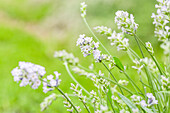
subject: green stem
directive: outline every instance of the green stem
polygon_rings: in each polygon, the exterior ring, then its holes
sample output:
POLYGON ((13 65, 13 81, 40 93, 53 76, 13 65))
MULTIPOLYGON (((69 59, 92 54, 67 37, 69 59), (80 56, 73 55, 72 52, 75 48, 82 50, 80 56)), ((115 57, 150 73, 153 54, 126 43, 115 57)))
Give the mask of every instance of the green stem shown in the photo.
POLYGON ((102 63, 104 66, 108 71, 111 75, 117 84, 122 94, 123 96, 124 94, 120 86, 121 85, 119 85, 117 80, 108 68, 103 61, 102 63))
POLYGON ((94 33, 88 24, 86 20, 86 18, 83 18, 84 21, 89 30, 92 34, 94 37, 100 44, 109 55, 111 55, 109 52, 100 41, 94 33))
POLYGON ((114 113, 115 113, 114 106, 113 108, 112 102, 106 91, 105 87, 103 87, 106 95, 108 99, 112 109, 114 113))
POLYGON ((81 88, 82 89, 89 95, 91 94, 78 82, 75 78, 74 78, 69 69, 68 66, 67 62, 64 63, 64 64, 67 71, 70 76, 76 84, 78 84, 81 88))
POLYGON ((71 101, 60 88, 57 87, 57 89, 67 100, 72 106, 75 110, 77 113, 79 113, 77 109, 71 101))

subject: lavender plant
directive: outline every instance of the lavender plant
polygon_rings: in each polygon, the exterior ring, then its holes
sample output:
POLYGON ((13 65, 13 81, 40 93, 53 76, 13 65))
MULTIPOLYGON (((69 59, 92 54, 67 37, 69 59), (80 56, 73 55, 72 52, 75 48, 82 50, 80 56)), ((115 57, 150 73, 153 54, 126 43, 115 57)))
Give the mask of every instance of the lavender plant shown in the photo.
POLYGON ((136 33, 139 24, 135 23, 134 16, 125 11, 117 11, 115 14, 115 22, 119 30, 121 31, 117 32, 108 27, 100 26, 94 27, 94 30, 98 33, 107 36, 111 43, 111 45, 117 47, 117 51, 125 51, 130 58, 134 64, 131 68, 136 70, 140 79, 136 81, 131 78, 126 69, 118 58, 110 54, 110 53, 100 41, 88 24, 86 20, 86 9, 87 5, 83 1, 80 8, 82 17, 87 27, 92 34, 93 35, 89 37, 84 34, 80 35, 77 41, 77 46, 79 46, 84 57, 88 56, 93 55, 96 65, 101 64, 103 65, 104 69, 108 71, 108 77, 106 74, 102 73, 103 69, 98 72, 95 71, 95 66, 92 64, 87 68, 79 64, 79 59, 72 54, 73 53, 68 53, 64 50, 55 52, 54 57, 60 59, 63 63, 69 75, 73 80, 76 85, 72 83, 70 88, 73 92, 73 95, 81 102, 84 107, 85 108, 81 108, 78 104, 73 102, 70 97, 72 94, 68 94, 63 92, 59 87, 61 81, 58 76, 62 75, 55 70, 54 75, 49 75, 45 78, 44 76, 46 72, 44 67, 30 63, 26 62, 19 62, 19 66, 12 70, 12 74, 14 77, 14 81, 19 82, 21 87, 23 86, 30 85, 32 89, 37 89, 42 82, 43 86, 43 92, 48 93, 53 92, 50 96, 45 98, 43 102, 40 105, 42 111, 49 107, 57 97, 61 97, 56 94, 52 91, 57 90, 63 96, 64 102, 64 107, 66 107, 68 112, 85 112, 92 113, 90 112, 101 113, 169 113, 170 111, 170 95, 170 49, 170 27, 168 26, 170 18, 170 0, 157 0, 158 4, 154 5, 157 9, 157 14, 153 13, 152 16, 154 20, 153 24, 155 25, 155 35, 161 43, 160 46, 164 52, 165 60, 162 66, 158 63, 154 53, 154 49, 149 41, 145 43, 140 40, 136 33), (85 88, 76 80, 71 72, 71 70, 76 74, 83 76, 91 80, 94 85, 94 89, 90 91, 85 88), (133 39, 126 38, 127 34, 135 38, 136 44, 139 48, 141 55, 138 55, 130 46, 128 42, 133 39), (112 70, 117 69, 124 74, 127 79, 125 80, 118 80, 114 74, 112 70), (150 56, 149 58, 145 55, 141 46, 143 46, 150 56), (142 88, 137 85, 137 81, 141 83, 142 88), (126 84, 130 84, 134 87, 128 88, 126 84), (104 51, 99 50, 103 48, 104 51), (146 81, 143 80, 144 77, 146 81))

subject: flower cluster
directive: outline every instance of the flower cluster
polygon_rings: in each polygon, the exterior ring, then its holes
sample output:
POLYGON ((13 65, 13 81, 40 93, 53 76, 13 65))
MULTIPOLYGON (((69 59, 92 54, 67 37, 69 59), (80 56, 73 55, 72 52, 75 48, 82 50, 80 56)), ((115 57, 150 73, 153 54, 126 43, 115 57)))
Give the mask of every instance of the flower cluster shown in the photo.
POLYGON ((50 96, 46 97, 42 103, 40 104, 41 110, 42 111, 44 111, 47 107, 48 109, 49 104, 50 106, 54 100, 56 100, 57 95, 54 93, 53 92, 50 96))
POLYGON ((55 59, 56 58, 59 58, 60 60, 65 61, 72 65, 77 65, 79 61, 80 60, 71 53, 69 53, 64 50, 60 51, 56 51, 54 54, 55 59))
POLYGON ((87 4, 86 6, 85 2, 83 2, 79 5, 81 5, 80 9, 81 13, 81 15, 84 19, 86 15, 86 10, 87 4))
POLYGON ((132 61, 136 64, 136 66, 132 66, 132 68, 136 69, 138 73, 141 73, 142 69, 144 66, 144 64, 142 64, 143 60, 141 58, 140 60, 136 59, 132 61))
POLYGON ((146 43, 146 47, 151 54, 153 55, 154 53, 153 48, 150 42, 146 42, 145 45, 146 43))
POLYGON ((164 50, 164 54, 168 56, 170 56, 170 40, 168 41, 166 41, 159 46, 164 50))
POLYGON ((148 65, 149 70, 153 73, 154 73, 154 74, 159 72, 157 67, 154 61, 151 59, 147 57, 146 57, 143 59, 142 60, 147 67, 148 65))
MULTIPOLYGON (((70 102, 68 102, 72 100, 67 96, 69 95, 65 94, 69 100, 69 101, 67 99, 63 96, 64 99, 63 104, 64 102, 64 107, 66 107, 68 112, 72 113, 74 109, 72 105, 71 106, 70 102)), ((79 113, 80 112, 81 112, 80 106, 75 106, 79 113)))
POLYGON ((39 65, 33 64, 29 62, 19 62, 19 67, 14 68, 11 72, 14 77, 14 81, 18 82, 21 81, 20 84, 21 88, 23 86, 30 85, 32 85, 30 86, 34 89, 37 89, 41 83, 40 78, 42 78, 46 72, 44 67, 43 67, 39 65))
POLYGON ((161 77, 162 89, 165 90, 169 91, 170 89, 170 78, 168 77, 166 77, 162 75, 161 77))
POLYGON ((79 97, 79 100, 85 104, 86 104, 86 99, 87 97, 82 94, 82 89, 79 90, 78 88, 78 84, 75 86, 72 82, 71 85, 70 89, 74 91, 73 94, 74 92, 75 96, 79 97))
POLYGON ((112 32, 112 30, 113 29, 102 26, 101 26, 94 27, 95 30, 101 34, 104 34, 108 36, 111 36, 112 32))
POLYGON ((156 35, 159 39, 159 40, 164 42, 167 41, 168 38, 170 34, 170 28, 167 24, 169 23, 170 17, 168 16, 170 12, 170 1, 168 0, 157 0, 158 2, 159 3, 155 5, 155 8, 157 8, 157 14, 152 13, 154 14, 152 14, 152 18, 154 18, 154 22, 153 23, 155 26, 155 37, 156 35))
POLYGON ((43 92, 46 93, 49 91, 55 90, 54 89, 56 86, 57 88, 61 81, 59 78, 59 77, 61 74, 56 71, 54 73, 56 77, 55 76, 55 79, 53 75, 48 75, 46 79, 45 77, 43 80, 43 92))
POLYGON ((97 49, 99 46, 99 42, 95 43, 92 38, 93 37, 87 37, 83 34, 84 35, 80 35, 77 41, 77 46, 80 46, 81 50, 83 53, 84 57, 85 57, 93 53, 94 59, 98 60, 97 61, 101 59, 101 55, 99 54, 102 52, 97 49))
POLYGON ((123 33, 128 33, 126 34, 134 35, 135 34, 138 27, 138 23, 137 25, 134 21, 134 17, 131 13, 129 18, 129 13, 124 11, 117 11, 116 14, 115 21, 116 25, 117 23, 118 29, 121 29, 123 33))
POLYGON ((124 38, 124 34, 122 33, 116 33, 114 30, 112 34, 110 37, 107 38, 111 41, 111 45, 116 45, 117 47, 118 52, 119 50, 123 50, 126 51, 129 45, 128 41, 130 41, 126 38, 124 38))

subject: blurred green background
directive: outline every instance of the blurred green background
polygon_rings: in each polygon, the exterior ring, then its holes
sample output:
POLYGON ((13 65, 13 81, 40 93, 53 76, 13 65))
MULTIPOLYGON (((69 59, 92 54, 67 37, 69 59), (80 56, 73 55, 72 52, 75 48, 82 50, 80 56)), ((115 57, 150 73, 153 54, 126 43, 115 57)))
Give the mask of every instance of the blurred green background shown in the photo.
MULTIPOLYGON (((44 94, 41 87, 37 90, 32 90, 29 86, 20 88, 18 84, 14 82, 11 74, 11 70, 17 66, 19 61, 23 61, 30 62, 44 66, 46 68, 47 74, 54 73, 52 72, 56 70, 62 74, 61 78, 62 80, 60 88, 66 92, 71 93, 69 89, 70 83, 72 81, 66 71, 61 61, 53 58, 53 54, 55 50, 59 50, 64 49, 75 54, 75 56, 79 57, 81 64, 87 67, 92 63, 92 57, 84 58, 81 53, 79 47, 76 47, 76 40, 80 34, 84 33, 90 36, 92 36, 86 27, 82 20, 80 16, 79 6, 82 1, 78 0, 0 0, 0 113, 40 113, 40 108, 39 104, 42 102, 44 98, 51 93, 44 94)), ((150 41, 153 45, 159 58, 162 55, 157 53, 163 51, 159 49, 157 40, 154 36, 154 27, 152 23, 151 14, 157 10, 154 7, 156 3, 156 0, 86 0, 87 6, 87 20, 91 27, 102 25, 110 27, 117 30, 113 20, 115 15, 114 15, 117 10, 126 10, 130 13, 134 14, 135 20, 139 25, 138 36, 144 41, 150 41)), ((122 61, 124 65, 128 65, 131 63, 126 61, 129 59, 126 57, 126 53, 116 51, 115 47, 111 47, 109 41, 103 36, 97 35, 104 44, 110 51, 113 55, 119 57, 122 61)), ((44 111, 44 113, 63 113, 67 110, 63 107, 62 98, 57 98, 50 108, 44 111)), ((89 90, 93 89, 91 84, 82 81, 87 78, 81 77, 75 75, 77 79, 81 82, 83 86, 89 90)), ((133 37, 127 37, 130 39, 131 47, 135 48, 136 44, 134 42, 133 37)), ((136 72, 131 71, 131 75, 134 79, 138 79, 135 76, 136 72)), ((116 78, 124 78, 123 75, 116 78)), ((140 52, 136 49, 135 49, 138 53, 140 52)), ((118 75, 119 73, 115 74, 118 75)))

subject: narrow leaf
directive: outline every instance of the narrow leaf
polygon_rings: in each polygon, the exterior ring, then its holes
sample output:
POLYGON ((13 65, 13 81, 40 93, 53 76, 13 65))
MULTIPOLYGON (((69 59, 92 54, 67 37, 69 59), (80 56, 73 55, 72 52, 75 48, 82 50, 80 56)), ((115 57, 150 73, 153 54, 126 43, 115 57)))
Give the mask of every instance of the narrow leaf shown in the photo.
POLYGON ((143 109, 148 113, 153 113, 152 110, 145 107, 142 107, 142 109, 143 109))
POLYGON ((127 98, 119 93, 118 92, 119 97, 132 109, 138 109, 135 104, 134 104, 127 98))
POLYGON ((124 69, 124 67, 121 62, 117 57, 113 57, 115 63, 118 68, 123 71, 124 69))

